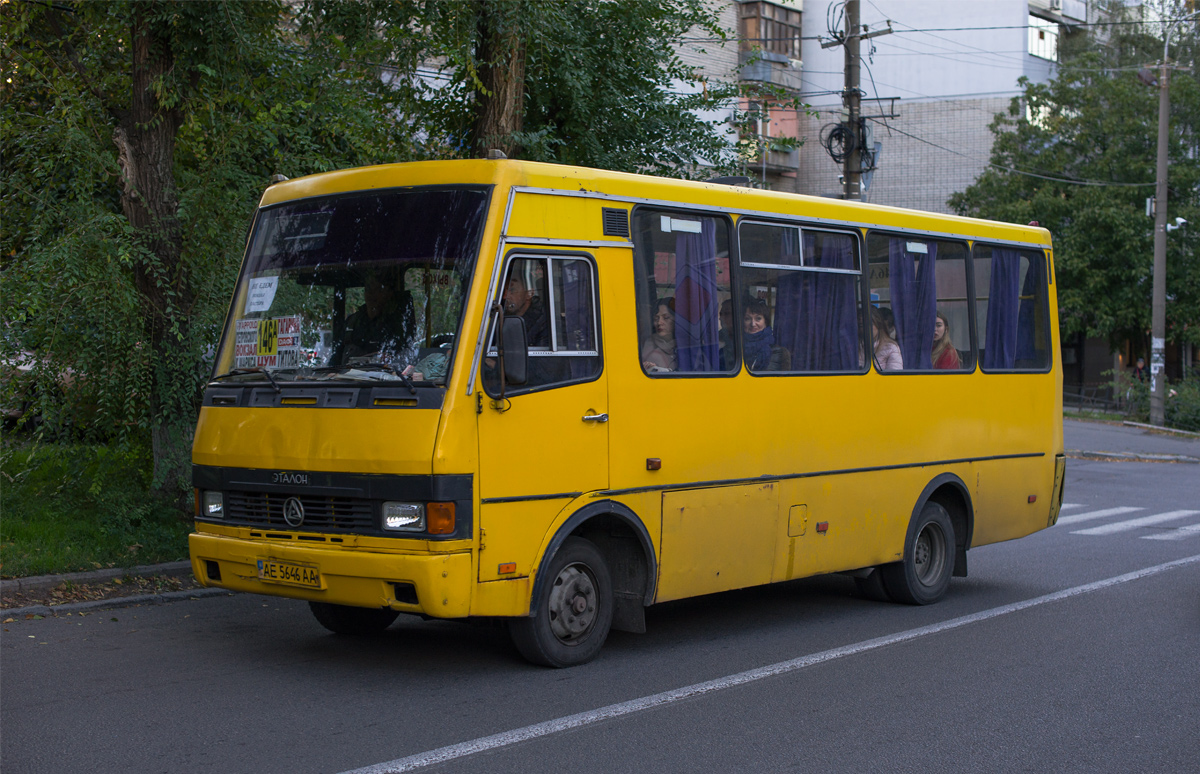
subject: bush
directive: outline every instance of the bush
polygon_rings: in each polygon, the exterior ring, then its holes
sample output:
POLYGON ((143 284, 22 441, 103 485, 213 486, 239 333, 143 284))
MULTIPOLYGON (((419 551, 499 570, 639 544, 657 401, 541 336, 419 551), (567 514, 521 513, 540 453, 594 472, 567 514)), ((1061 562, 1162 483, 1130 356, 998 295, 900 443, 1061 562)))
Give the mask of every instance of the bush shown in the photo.
POLYGON ((1193 372, 1190 377, 1186 376, 1179 382, 1168 385, 1168 393, 1165 408, 1165 421, 1167 426, 1184 430, 1200 432, 1200 373, 1193 372))
POLYGON ((0 523, 0 575, 11 577, 139 565, 186 558, 190 520, 176 508, 153 497, 150 485, 150 451, 142 444, 91 445, 71 442, 45 443, 36 438, 15 440, 10 433, 0 454, 3 519, 0 523))

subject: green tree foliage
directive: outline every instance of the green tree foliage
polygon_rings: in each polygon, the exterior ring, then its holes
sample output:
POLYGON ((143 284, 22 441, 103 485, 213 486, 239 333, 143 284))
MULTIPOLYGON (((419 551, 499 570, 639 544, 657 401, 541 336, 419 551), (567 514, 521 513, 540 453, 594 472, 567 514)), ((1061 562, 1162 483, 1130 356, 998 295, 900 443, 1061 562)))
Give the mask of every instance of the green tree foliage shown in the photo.
MULTIPOLYGON (((1157 72, 1140 69, 1162 58, 1161 26, 1131 24, 1130 12, 1113 8, 1115 25, 1102 27, 1064 52, 1057 77, 1045 84, 1023 83, 1024 94, 991 124, 995 138, 990 167, 968 189, 952 197, 949 204, 961 214, 1019 223, 1037 221, 1054 236, 1062 336, 1104 336, 1115 346, 1124 339, 1145 340, 1150 325, 1154 220, 1146 217, 1145 200, 1154 194, 1158 105, 1157 72)), ((1170 77, 1171 123, 1169 158, 1169 216, 1186 218, 1192 224, 1168 237, 1168 339, 1200 343, 1200 240, 1194 236, 1200 217, 1200 84, 1193 70, 1175 70, 1170 77)), ((1196 44, 1189 31, 1172 42, 1172 59, 1191 62, 1196 44)))
POLYGON ((8 364, 30 351, 37 389, 5 375, 5 403, 37 396, 46 428, 104 439, 152 444, 155 487, 172 497, 187 489, 191 431, 256 201, 271 174, 298 175, 373 163, 476 156, 496 143, 518 157, 678 175, 694 174, 700 161, 726 169, 735 159, 719 128, 688 111, 715 105, 732 93, 715 87, 694 96, 678 95, 668 86, 697 79, 676 56, 671 41, 690 28, 721 34, 701 0, 366 0, 352 3, 327 0, 51 2, 13 0, 0 5, 0 187, 4 216, 0 227, 1 359, 8 364))

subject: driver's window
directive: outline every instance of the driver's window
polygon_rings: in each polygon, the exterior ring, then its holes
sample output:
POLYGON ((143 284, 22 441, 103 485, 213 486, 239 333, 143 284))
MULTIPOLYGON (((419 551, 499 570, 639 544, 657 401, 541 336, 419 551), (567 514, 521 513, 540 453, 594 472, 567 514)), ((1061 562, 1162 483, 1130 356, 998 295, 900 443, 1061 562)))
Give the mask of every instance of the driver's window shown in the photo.
MULTIPOLYGON (((527 383, 523 385, 507 385, 507 394, 533 389, 591 380, 599 375, 602 367, 599 347, 598 316, 594 267, 590 260, 573 256, 556 257, 519 257, 509 261, 500 290, 505 316, 523 319, 529 354, 527 383)), ((484 364, 483 378, 485 389, 494 394, 499 392, 498 357, 493 335, 484 364)))

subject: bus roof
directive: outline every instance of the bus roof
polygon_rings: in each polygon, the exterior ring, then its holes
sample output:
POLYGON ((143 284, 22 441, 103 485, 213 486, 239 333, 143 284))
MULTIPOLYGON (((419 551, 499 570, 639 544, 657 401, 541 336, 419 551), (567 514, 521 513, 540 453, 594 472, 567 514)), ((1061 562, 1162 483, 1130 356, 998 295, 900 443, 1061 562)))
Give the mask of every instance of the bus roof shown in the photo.
POLYGON ((731 212, 811 218, 866 227, 898 228, 1051 246, 1050 234, 1045 228, 899 208, 884 205, 710 183, 546 163, 511 160, 449 160, 388 164, 315 174, 270 185, 263 194, 260 207, 310 197, 365 190, 428 185, 490 185, 573 192, 605 198, 617 202, 687 203, 731 212))

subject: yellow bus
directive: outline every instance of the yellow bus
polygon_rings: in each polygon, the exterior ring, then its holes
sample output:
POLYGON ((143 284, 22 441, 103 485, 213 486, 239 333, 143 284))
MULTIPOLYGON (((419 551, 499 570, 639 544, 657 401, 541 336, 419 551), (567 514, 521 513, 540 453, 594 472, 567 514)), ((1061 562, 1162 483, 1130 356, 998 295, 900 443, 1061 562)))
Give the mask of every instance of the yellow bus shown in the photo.
POLYGON ((1050 236, 1044 229, 751 189, 511 160, 399 163, 316 175, 270 185, 260 202, 196 431, 193 454, 197 520, 189 544, 194 573, 203 585, 308 600, 318 622, 336 633, 361 634, 383 631, 402 612, 441 618, 505 618, 520 653, 535 663, 567 667, 593 659, 611 629, 644 632, 646 605, 819 574, 846 573, 866 596, 913 604, 935 603, 967 568, 968 549, 1030 534, 1056 523, 1064 474, 1057 308, 1050 236))

